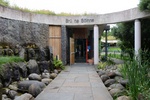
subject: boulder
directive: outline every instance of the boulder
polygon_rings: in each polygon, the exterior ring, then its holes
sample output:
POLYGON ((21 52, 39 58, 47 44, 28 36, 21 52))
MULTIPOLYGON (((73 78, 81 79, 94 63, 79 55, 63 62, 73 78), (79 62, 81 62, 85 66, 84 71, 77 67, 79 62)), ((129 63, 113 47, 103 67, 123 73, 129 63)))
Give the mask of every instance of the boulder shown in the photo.
POLYGON ((9 94, 7 93, 11 90, 8 88, 3 88, 2 90, 3 94, 9 94))
POLYGON ((24 62, 19 62, 18 64, 21 76, 24 78, 26 78, 28 76, 27 71, 27 64, 24 62))
POLYGON ((4 95, 3 93, 2 98, 1 100, 12 100, 10 97, 9 99, 5 93, 4 95))
POLYGON ((16 85, 9 85, 8 88, 12 90, 17 91, 18 89, 16 85))
POLYGON ((45 61, 46 59, 47 54, 46 53, 43 47, 41 45, 39 52, 40 50, 40 59, 38 60, 42 61, 45 61))
POLYGON ((117 76, 121 76, 122 78, 122 74, 117 70, 115 71, 116 75, 117 76))
POLYGON ((9 85, 12 81, 12 72, 11 65, 7 63, 8 64, 3 64, 1 67, 1 69, 0 74, 2 83, 4 87, 10 86, 9 85))
POLYGON ((111 70, 116 70, 117 69, 117 65, 116 67, 115 65, 111 67, 111 70))
POLYGON ((104 82, 109 79, 109 76, 107 75, 101 75, 101 78, 103 82, 104 82))
POLYGON ((101 76, 105 74, 106 72, 103 70, 99 70, 98 73, 99 76, 101 76))
POLYGON ((119 83, 126 87, 129 82, 129 80, 127 79, 123 80, 123 79, 119 81, 119 83))
POLYGON ((28 92, 34 97, 35 97, 43 90, 39 85, 35 83, 36 84, 32 84, 29 88, 28 92))
POLYGON ((124 91, 125 90, 121 90, 119 89, 116 88, 112 89, 109 91, 112 97, 116 97, 117 95, 117 97, 121 95, 124 91))
POLYGON ((19 65, 16 63, 11 63, 12 69, 12 77, 13 81, 19 81, 20 80, 20 76, 19 65))
POLYGON ((53 79, 45 78, 40 81, 42 82, 46 85, 48 85, 52 80, 53 79))
POLYGON ((109 86, 111 89, 117 88, 118 89, 123 90, 124 88, 121 84, 117 83, 115 84, 113 84, 109 86))
POLYGON ((28 50, 28 59, 30 60, 33 59, 31 60, 36 59, 35 49, 34 51, 34 49, 29 47, 28 50))
POLYGON ((116 99, 119 100, 131 100, 130 97, 126 96, 120 96, 116 99))
POLYGON ((13 90, 10 90, 8 93, 8 97, 12 99, 14 99, 17 94, 17 92, 13 90))
POLYGON ((18 83, 18 90, 24 92, 28 92, 29 87, 33 84, 36 84, 43 89, 46 85, 42 82, 37 81, 33 80, 25 80, 27 81, 22 81, 18 83))
POLYGON ((41 76, 43 80, 43 78, 50 78, 50 73, 45 73, 43 72, 41 76))
POLYGON ((34 100, 34 98, 31 94, 27 93, 23 94, 22 95, 15 98, 14 100, 34 100))
POLYGON ((28 72, 29 74, 34 73, 35 73, 39 74, 39 70, 38 65, 36 61, 37 60, 29 60, 28 64, 27 65, 28 72))
POLYGON ((25 49, 21 47, 20 46, 19 57, 20 57, 24 59, 25 59, 25 49))
POLYGON ((57 77, 57 74, 56 73, 52 73, 51 75, 50 73, 50 78, 53 79, 57 77))
POLYGON ((117 82, 121 82, 119 81, 124 79, 120 76, 115 76, 114 80, 115 79, 117 82))
POLYGON ((114 79, 109 79, 104 82, 104 83, 106 87, 108 87, 116 82, 116 80, 114 79))
POLYGON ((49 68, 49 62, 47 61, 41 61, 39 62, 38 63, 39 68, 41 74, 42 72, 43 74, 44 70, 49 70, 47 71, 51 70, 49 68))
POLYGON ((58 70, 56 69, 55 68, 54 73, 58 74, 58 70))
POLYGON ((110 78, 114 78, 116 75, 116 73, 114 72, 108 72, 107 74, 110 78))
POLYGON ((36 80, 41 81, 41 76, 35 73, 33 73, 28 76, 29 80, 36 80))

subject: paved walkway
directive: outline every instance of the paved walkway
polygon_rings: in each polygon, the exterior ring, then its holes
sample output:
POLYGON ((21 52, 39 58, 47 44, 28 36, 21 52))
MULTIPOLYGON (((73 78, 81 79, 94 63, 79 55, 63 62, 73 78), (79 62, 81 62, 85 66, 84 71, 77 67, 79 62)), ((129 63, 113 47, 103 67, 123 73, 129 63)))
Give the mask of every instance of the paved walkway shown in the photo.
POLYGON ((44 90, 37 96, 35 100, 113 100, 100 78, 96 72, 94 66, 93 66, 86 64, 74 64, 66 69, 66 70, 61 72, 44 90))

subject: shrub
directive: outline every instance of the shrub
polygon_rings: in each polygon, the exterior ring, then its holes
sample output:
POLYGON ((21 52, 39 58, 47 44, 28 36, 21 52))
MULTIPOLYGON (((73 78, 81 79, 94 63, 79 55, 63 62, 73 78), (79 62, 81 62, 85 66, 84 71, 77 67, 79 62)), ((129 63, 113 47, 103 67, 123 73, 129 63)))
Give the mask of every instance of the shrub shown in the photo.
POLYGON ((54 67, 54 68, 59 69, 65 69, 65 68, 61 60, 57 60, 55 57, 53 61, 54 67))
POLYGON ((1 56, 0 59, 0 65, 7 63, 16 62, 20 62, 25 60, 21 58, 16 56, 1 56))
POLYGON ((114 65, 115 63, 110 59, 109 59, 105 62, 100 62, 97 67, 99 69, 105 69, 106 66, 114 65))
POLYGON ((134 59, 131 59, 127 61, 124 62, 126 63, 122 66, 121 71, 122 75, 129 80, 129 86, 128 84, 129 90, 128 92, 129 94, 132 98, 134 100, 139 100, 141 96, 142 98, 142 100, 150 100, 150 91, 149 87, 150 83, 150 77, 148 75, 150 69, 149 65, 149 61, 147 60, 143 60, 143 62, 140 58, 139 60, 139 57, 134 57, 134 59))

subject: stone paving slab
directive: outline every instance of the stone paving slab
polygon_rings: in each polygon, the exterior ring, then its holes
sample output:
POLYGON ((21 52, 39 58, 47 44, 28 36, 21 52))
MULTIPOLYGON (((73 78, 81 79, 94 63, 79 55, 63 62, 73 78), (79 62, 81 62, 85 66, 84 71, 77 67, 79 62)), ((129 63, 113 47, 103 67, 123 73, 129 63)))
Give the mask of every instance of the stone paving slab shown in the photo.
POLYGON ((104 85, 97 73, 94 67, 94 66, 86 64, 75 64, 71 66, 70 66, 65 70, 60 73, 43 91, 34 99, 36 100, 113 100, 113 99, 104 85))

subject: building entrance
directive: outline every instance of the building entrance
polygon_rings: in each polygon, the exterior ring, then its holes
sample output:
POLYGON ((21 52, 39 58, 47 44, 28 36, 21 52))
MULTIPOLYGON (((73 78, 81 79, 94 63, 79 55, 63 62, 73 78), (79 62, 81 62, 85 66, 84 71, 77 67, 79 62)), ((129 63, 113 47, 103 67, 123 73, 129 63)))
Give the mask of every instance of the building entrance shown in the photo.
POLYGON ((76 63, 81 62, 86 62, 86 39, 75 39, 75 61, 76 63))
POLYGON ((68 60, 70 64, 79 63, 84 63, 88 62, 88 59, 92 59, 93 57, 93 31, 92 31, 87 28, 69 28, 68 31, 68 36, 69 44, 68 55, 69 53, 68 58, 69 58, 68 60), (71 41, 70 39, 71 37, 71 41))

